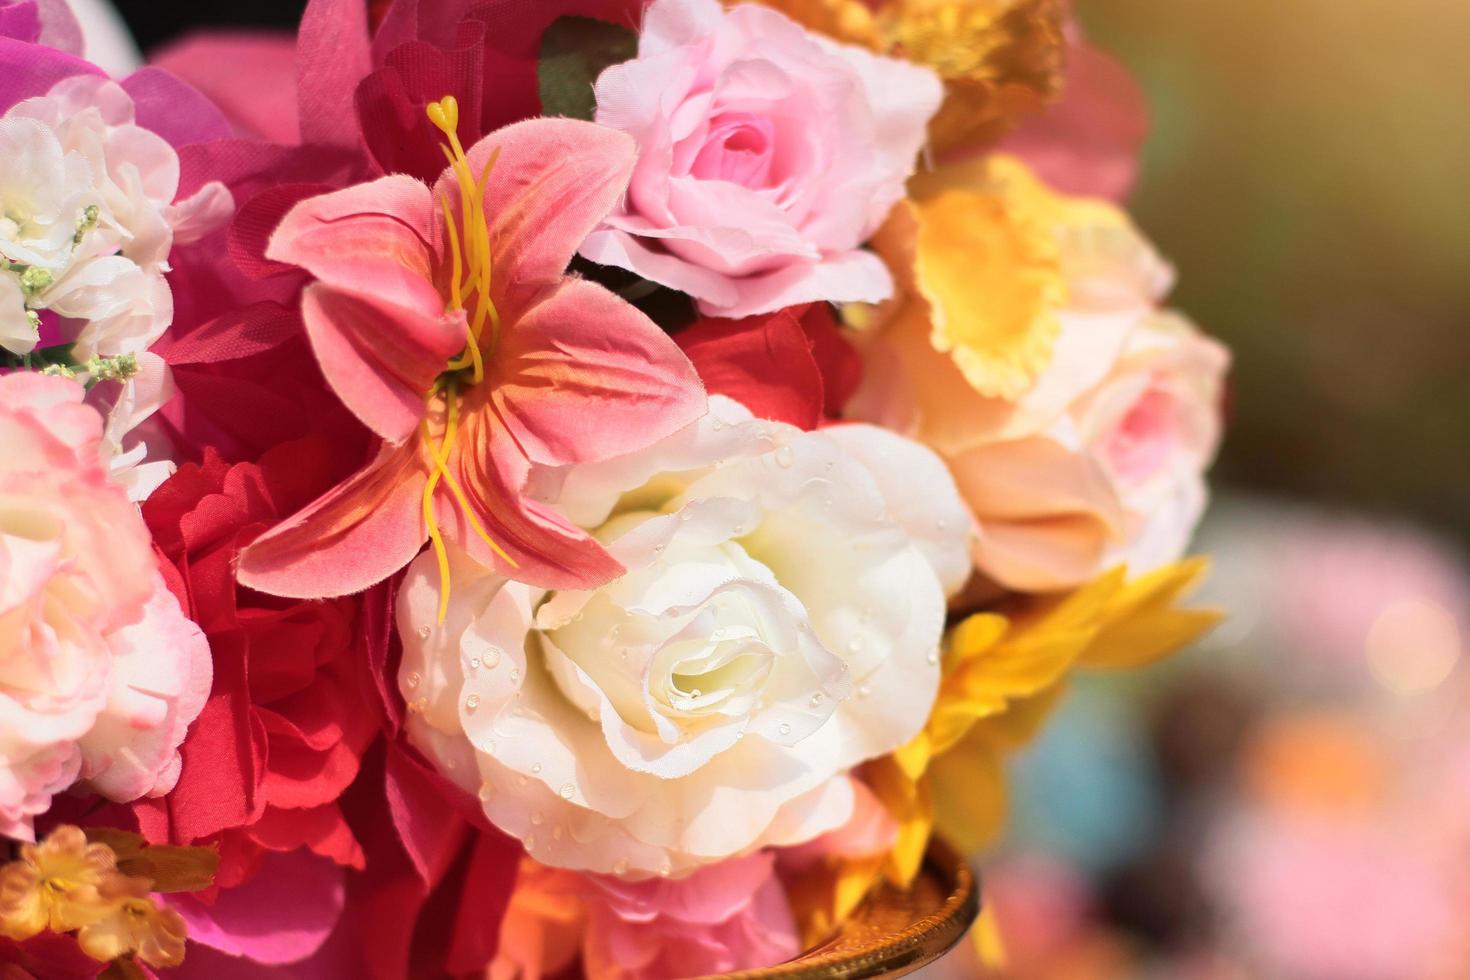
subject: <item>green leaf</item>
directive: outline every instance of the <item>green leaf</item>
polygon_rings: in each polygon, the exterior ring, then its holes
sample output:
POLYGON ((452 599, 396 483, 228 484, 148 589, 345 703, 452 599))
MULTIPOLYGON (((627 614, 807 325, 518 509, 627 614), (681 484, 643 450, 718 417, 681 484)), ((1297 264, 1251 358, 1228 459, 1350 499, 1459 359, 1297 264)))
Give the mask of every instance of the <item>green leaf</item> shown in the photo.
POLYGON ((563 16, 552 23, 542 37, 538 69, 539 90, 543 115, 592 120, 595 110, 594 82, 605 68, 630 60, 636 55, 638 40, 635 31, 612 23, 585 17, 563 16))

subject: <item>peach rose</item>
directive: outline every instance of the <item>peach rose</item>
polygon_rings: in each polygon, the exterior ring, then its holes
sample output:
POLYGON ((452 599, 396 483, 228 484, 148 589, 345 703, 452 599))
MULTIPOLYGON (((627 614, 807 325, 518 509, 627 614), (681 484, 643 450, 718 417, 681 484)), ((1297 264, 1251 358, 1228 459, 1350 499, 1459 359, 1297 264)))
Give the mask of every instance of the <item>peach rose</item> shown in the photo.
POLYGON ((977 571, 1008 588, 1035 593, 1073 588, 1119 562, 1140 573, 1180 558, 1206 503, 1204 478, 1220 439, 1222 385, 1229 361, 1225 349, 1157 305, 1171 283, 1171 272, 1120 210, 1105 201, 1065 197, 1046 188, 1018 160, 1000 157, 948 169, 917 182, 915 201, 898 209, 877 242, 905 285, 900 300, 855 317, 874 322, 863 338, 868 373, 847 414, 893 428, 931 446, 945 459, 980 526, 972 553, 977 571))
POLYGON ((440 582, 432 553, 415 561, 400 593, 398 619, 405 650, 399 680, 410 709, 409 736, 451 778, 478 795, 488 817, 543 864, 630 877, 681 875, 764 847, 800 844, 848 822, 854 804, 849 769, 904 745, 924 725, 936 694, 946 597, 967 578, 970 519, 940 461, 919 445, 873 426, 849 425, 812 433, 756 419, 741 405, 717 395, 706 418, 647 449, 612 461, 543 474, 547 505, 596 535, 625 569, 600 589, 546 593, 498 578, 455 552, 448 617, 437 624, 440 582))
POLYGON ((637 59, 607 69, 596 82, 597 123, 627 132, 638 141, 639 157, 625 204, 582 246, 582 254, 596 263, 618 266, 695 297, 706 316, 744 317, 813 301, 878 301, 892 294, 892 282, 882 262, 861 248, 901 197, 943 93, 932 71, 813 35, 775 10, 746 3, 725 11, 717 0, 657 0, 646 12, 637 59))
POLYGON ((183 614, 157 569, 144 522, 121 488, 109 482, 100 453, 103 419, 83 402, 83 386, 64 379, 12 373, 0 381, 0 569, 0 833, 30 839, 32 816, 48 810, 52 796, 81 778, 106 797, 120 802, 166 792, 178 778, 178 745, 208 696, 212 673, 209 651, 201 633, 183 614))

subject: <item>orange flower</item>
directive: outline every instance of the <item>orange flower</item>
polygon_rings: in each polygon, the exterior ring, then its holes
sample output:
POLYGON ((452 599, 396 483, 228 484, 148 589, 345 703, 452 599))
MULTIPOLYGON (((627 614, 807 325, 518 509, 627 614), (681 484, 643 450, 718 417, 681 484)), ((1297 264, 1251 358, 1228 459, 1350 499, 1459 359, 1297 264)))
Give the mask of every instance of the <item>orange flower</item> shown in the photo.
POLYGON ((11 939, 24 940, 46 930, 59 933, 79 928, 108 915, 109 901, 101 892, 122 878, 115 869, 115 855, 106 845, 89 843, 81 830, 73 826, 60 826, 42 842, 22 845, 19 859, 0 868, 0 932, 11 939))
POLYGON ((79 945, 86 954, 101 961, 111 961, 130 954, 148 965, 156 967, 173 967, 183 963, 187 933, 183 917, 172 908, 158 906, 148 894, 152 882, 142 878, 126 878, 119 876, 104 886, 103 895, 109 902, 106 916, 82 926, 78 934, 79 945))

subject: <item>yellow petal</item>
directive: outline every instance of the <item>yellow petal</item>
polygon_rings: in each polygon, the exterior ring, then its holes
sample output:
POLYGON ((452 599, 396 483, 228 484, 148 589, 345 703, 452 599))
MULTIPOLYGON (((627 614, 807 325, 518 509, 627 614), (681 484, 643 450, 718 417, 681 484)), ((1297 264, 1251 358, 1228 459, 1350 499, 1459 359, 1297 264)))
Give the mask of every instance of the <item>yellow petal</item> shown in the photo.
POLYGON ((988 970, 998 971, 1005 968, 1007 960, 1002 934, 992 905, 986 904, 982 908, 972 933, 972 940, 981 963, 988 970))
POLYGON ((1026 391, 1049 362, 1060 327, 1058 315, 1068 296, 1055 235, 1023 205, 1003 193, 985 189, 953 189, 917 203, 918 232, 915 274, 919 291, 931 307, 931 342, 936 350, 949 354, 970 385, 984 396, 1014 399, 1026 391))
POLYGON ((1097 638, 1082 657, 1081 663, 1087 667, 1118 669, 1140 667, 1156 661, 1193 643, 1217 624, 1223 616, 1219 611, 1205 609, 1183 609, 1178 606, 1209 569, 1207 558, 1193 558, 1163 568, 1130 582, 1111 603, 1097 638))
POLYGON ((826 34, 845 43, 862 45, 877 51, 881 43, 871 10, 860 0, 761 0, 765 5, 780 11, 793 20, 811 30, 826 34))
POLYGON ((995 141, 1023 116, 1037 111, 1060 91, 1064 66, 1063 8, 1059 0, 891 0, 880 5, 879 24, 888 50, 934 70, 946 82, 946 99, 930 127, 931 140, 938 151, 995 141))
POLYGON ((973 733, 948 753, 934 760, 928 781, 932 787, 932 815, 936 831, 963 853, 973 853, 992 843, 1003 827, 1006 813, 1006 797, 1004 765, 1000 751, 985 737, 973 733))

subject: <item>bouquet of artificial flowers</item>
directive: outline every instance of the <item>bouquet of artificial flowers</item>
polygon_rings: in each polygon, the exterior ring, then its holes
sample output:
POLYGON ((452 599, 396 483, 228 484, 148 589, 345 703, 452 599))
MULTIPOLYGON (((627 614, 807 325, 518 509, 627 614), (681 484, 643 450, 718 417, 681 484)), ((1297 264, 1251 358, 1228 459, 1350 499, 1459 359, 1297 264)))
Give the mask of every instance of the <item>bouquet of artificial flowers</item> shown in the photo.
POLYGON ((1171 272, 1118 207, 1141 131, 1136 92, 1053 0, 783 0, 725 5, 712 0, 311 0, 295 37, 209 35, 179 43, 130 76, 113 78, 81 56, 79 27, 61 0, 4 0, 0 18, 0 829, 15 843, 0 876, 0 956, 11 976, 679 977, 780 964, 836 932, 877 884, 909 885, 935 832, 972 851, 996 832, 1003 809, 1002 759, 1038 726, 1074 667, 1131 668, 1187 644, 1213 617, 1179 605, 1202 565, 1180 559, 1206 499, 1203 476, 1218 443, 1224 350, 1161 305, 1171 272))

